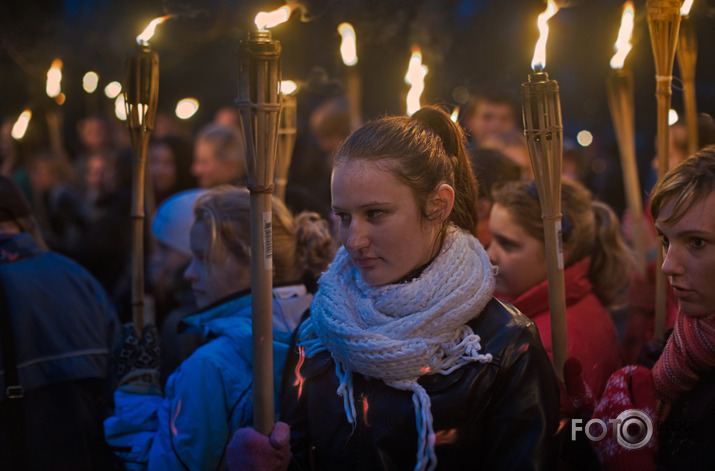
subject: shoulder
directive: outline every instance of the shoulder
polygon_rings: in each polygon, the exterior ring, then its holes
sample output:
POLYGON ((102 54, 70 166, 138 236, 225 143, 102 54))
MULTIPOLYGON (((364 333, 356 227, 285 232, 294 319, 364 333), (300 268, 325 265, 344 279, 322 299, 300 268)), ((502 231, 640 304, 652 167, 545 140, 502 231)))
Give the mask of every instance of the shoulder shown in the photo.
POLYGON ((538 331, 534 322, 526 316, 514 306, 504 301, 492 298, 478 316, 471 320, 468 324, 486 343, 497 342, 508 342, 520 339, 531 342, 538 341, 540 343, 538 331))

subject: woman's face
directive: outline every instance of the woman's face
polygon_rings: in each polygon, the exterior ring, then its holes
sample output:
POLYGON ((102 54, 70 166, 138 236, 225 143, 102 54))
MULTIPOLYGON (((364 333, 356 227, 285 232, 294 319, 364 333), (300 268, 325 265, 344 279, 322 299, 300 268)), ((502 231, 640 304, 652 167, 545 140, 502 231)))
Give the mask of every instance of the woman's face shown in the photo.
POLYGON ((516 298, 534 286, 546 280, 547 274, 544 246, 542 242, 530 236, 515 220, 506 208, 497 203, 491 209, 489 221, 489 229, 492 236, 491 242, 487 250, 491 263, 498 267, 495 290, 501 295, 516 298))
POLYGON ((198 185, 202 188, 211 188, 226 183, 234 183, 234 180, 238 178, 240 166, 234 162, 229 162, 221 161, 216 155, 216 145, 209 141, 200 139, 195 143, 193 162, 191 168, 192 175, 197 179, 198 185))
POLYGON ((674 200, 664 206, 655 222, 656 229, 661 238, 663 254, 662 272, 667 276, 681 310, 687 315, 693 317, 704 317, 715 314, 715 256, 715 192, 691 206, 679 221, 667 223, 663 222, 673 212, 674 200))
POLYGON ((186 271, 184 276, 191 283, 196 299, 197 308, 201 309, 227 296, 246 289, 250 287, 250 264, 242 263, 233 255, 227 254, 218 261, 207 262, 207 257, 210 253, 211 243, 211 234, 205 223, 200 222, 193 224, 190 234, 190 243, 193 259, 186 271))
POLYGON ((170 192, 176 183, 177 171, 174 156, 169 146, 161 144, 153 146, 150 158, 151 172, 155 191, 162 193, 170 192))
POLYGON ((338 164, 334 169, 331 186, 333 211, 339 219, 339 236, 351 259, 365 282, 372 286, 378 286, 394 283, 429 262, 439 250, 438 241, 440 223, 423 220, 420 210, 410 188, 396 179, 392 174, 371 163, 362 161, 349 161, 338 164))

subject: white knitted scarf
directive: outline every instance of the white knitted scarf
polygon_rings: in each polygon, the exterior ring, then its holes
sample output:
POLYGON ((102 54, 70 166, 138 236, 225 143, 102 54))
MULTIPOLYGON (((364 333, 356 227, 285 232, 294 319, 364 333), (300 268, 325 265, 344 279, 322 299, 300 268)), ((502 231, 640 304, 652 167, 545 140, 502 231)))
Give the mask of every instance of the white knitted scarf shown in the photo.
POLYGON ((348 422, 354 425, 356 414, 352 383, 352 372, 380 379, 393 388, 412 391, 419 439, 416 470, 433 470, 437 463, 435 451, 430 397, 417 381, 423 375, 433 373, 445 375, 470 362, 490 362, 491 354, 479 354, 481 340, 466 323, 478 315, 491 298, 494 287, 494 278, 488 256, 476 238, 461 229, 450 227, 438 255, 417 278, 409 282, 373 287, 364 282, 343 246, 328 269, 321 277, 319 289, 311 305, 311 315, 299 330, 299 345, 305 346, 305 354, 309 358, 321 351, 328 350, 334 359, 340 384, 337 392, 343 399, 348 422))

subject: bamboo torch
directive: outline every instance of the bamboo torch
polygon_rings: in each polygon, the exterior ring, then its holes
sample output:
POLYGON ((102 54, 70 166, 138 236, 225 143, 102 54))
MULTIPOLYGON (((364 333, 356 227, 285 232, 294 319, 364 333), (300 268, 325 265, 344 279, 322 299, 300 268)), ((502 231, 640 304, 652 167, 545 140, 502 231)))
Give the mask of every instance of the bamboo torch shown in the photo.
POLYGON ((275 180, 276 196, 284 202, 289 169, 295 144, 297 132, 297 98, 295 95, 297 87, 294 81, 281 81, 280 87, 281 95, 281 105, 278 135, 277 151, 275 167, 275 180))
POLYGON ((158 54, 150 49, 149 42, 154 33, 156 26, 170 17, 166 16, 154 19, 136 39, 137 43, 135 50, 127 56, 127 73, 123 90, 127 124, 131 138, 134 154, 132 169, 133 174, 132 191, 132 318, 136 329, 141 333, 144 323, 144 232, 146 173, 146 156, 149 139, 154 126, 157 108, 159 76, 158 54))
POLYGON ((532 69, 527 82, 522 84, 522 101, 524 129, 540 202, 544 229, 553 356, 553 363, 557 376, 563 380, 563 366, 567 356, 567 339, 565 297, 564 266, 561 225, 561 188, 563 139, 559 90, 558 83, 550 79, 545 70, 545 49, 548 32, 547 20, 559 10, 554 0, 548 0, 547 9, 537 18, 540 34, 531 65, 532 69))
POLYGON ((409 117, 421 108, 421 96, 424 89, 424 81, 429 69, 422 64, 422 57, 421 50, 416 46, 412 46, 412 54, 408 65, 408 69, 404 78, 406 84, 410 85, 406 98, 406 113, 409 117))
POLYGON ((291 12, 290 7, 285 6, 271 13, 259 13, 254 21, 259 30, 250 32, 248 39, 240 42, 238 53, 238 96, 237 101, 245 137, 251 220, 251 261, 253 372, 254 429, 266 435, 270 434, 274 424, 272 328, 272 209, 271 201, 274 185, 273 181, 281 98, 279 90, 281 76, 280 61, 281 43, 273 39, 268 28, 288 20, 291 12))
POLYGON ((345 22, 338 25, 338 31, 342 37, 340 49, 342 60, 346 68, 345 76, 346 86, 346 92, 349 104, 350 122, 352 132, 362 125, 362 116, 361 112, 362 106, 361 100, 362 90, 359 74, 356 66, 358 62, 355 31, 351 24, 345 22))
POLYGON ((680 10, 681 20, 677 46, 677 53, 676 55, 683 85, 683 93, 685 114, 688 140, 688 154, 691 155, 695 153, 699 150, 698 138, 698 119, 695 86, 695 78, 697 51, 697 40, 694 26, 690 18, 690 10, 694 0, 685 0, 680 10))
POLYGON ((633 76, 630 68, 625 67, 625 60, 632 46, 631 41, 635 17, 633 3, 629 1, 624 4, 621 25, 615 45, 616 52, 610 62, 611 72, 607 78, 607 87, 609 107, 618 143, 628 208, 632 219, 632 228, 633 246, 637 262, 637 268, 640 275, 645 277, 646 263, 646 253, 642 220, 643 205, 640 190, 636 160, 635 137, 635 124, 633 90, 633 76))
MULTIPOLYGON (((672 74, 676 45, 679 33, 681 0, 646 0, 646 6, 648 23, 655 64, 656 80, 657 120, 657 146, 658 180, 662 179, 668 170, 669 142, 668 115, 671 103, 671 94, 672 74)), ((664 344, 664 333, 667 283, 662 271, 657 268, 656 273, 656 287, 654 341, 657 344, 664 344)), ((657 267, 661 267, 663 260, 662 251, 658 251, 657 260, 657 267)))

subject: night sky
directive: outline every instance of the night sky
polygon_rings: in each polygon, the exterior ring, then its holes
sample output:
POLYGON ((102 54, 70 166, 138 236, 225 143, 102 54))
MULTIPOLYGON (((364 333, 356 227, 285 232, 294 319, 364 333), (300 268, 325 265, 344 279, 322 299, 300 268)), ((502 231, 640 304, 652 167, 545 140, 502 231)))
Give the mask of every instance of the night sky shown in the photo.
MULTIPOLYGON (((150 45, 160 56, 159 108, 172 110, 178 99, 193 95, 202 105, 192 124, 195 128, 210 120, 216 108, 235 100, 237 75, 236 51, 238 42, 247 36, 256 13, 281 7, 284 2, 220 0, 167 1, 149 0, 4 0, 0 9, 0 117, 13 121, 26 106, 39 111, 49 103, 44 91, 46 72, 55 56, 63 59, 63 90, 67 96, 65 129, 71 136, 74 122, 87 113, 87 96, 81 88, 82 75, 92 69, 100 75, 100 88, 112 80, 123 80, 125 55, 133 48, 135 38, 152 18, 170 13, 177 16, 158 27, 150 45)), ((409 87, 403 81, 413 44, 422 48, 423 62, 429 69, 422 103, 442 104, 451 109, 462 99, 463 91, 497 87, 512 94, 520 104, 520 86, 527 78, 537 37, 536 16, 546 8, 542 0, 311 0, 286 23, 273 29, 273 37, 282 43, 283 78, 305 82, 318 67, 333 81, 340 81, 344 70, 339 53, 340 36, 336 26, 345 20, 353 24, 357 34, 360 75, 363 83, 364 117, 405 113, 404 97, 409 87)), ((578 131, 588 128, 595 136, 594 145, 584 152, 606 163, 606 170, 590 183, 594 191, 617 208, 622 194, 616 145, 607 103, 605 82, 620 22, 623 1, 608 0, 571 1, 550 20, 546 70, 560 85, 565 138, 573 139, 578 131)), ((645 0, 637 0, 634 45, 626 63, 634 70, 638 159, 642 182, 646 182, 655 138, 656 110, 653 56, 645 14, 645 0)), ((698 37, 697 89, 698 111, 712 114, 715 103, 715 73, 711 48, 715 47, 714 6, 707 0, 695 0, 691 15, 698 37)), ((682 114, 683 107, 676 59, 672 106, 682 114)))

